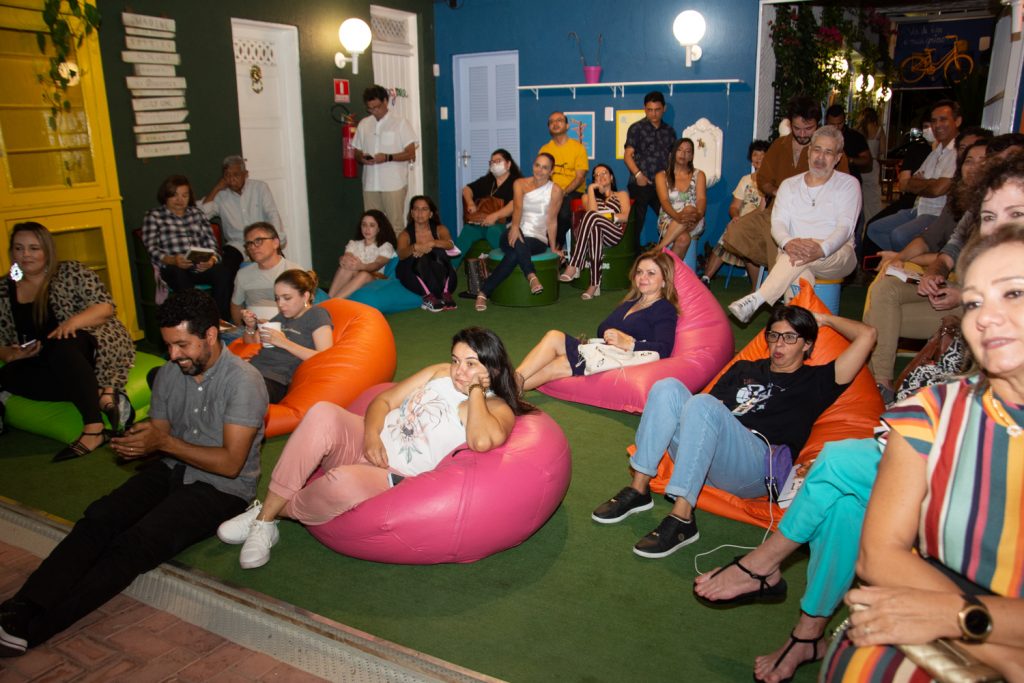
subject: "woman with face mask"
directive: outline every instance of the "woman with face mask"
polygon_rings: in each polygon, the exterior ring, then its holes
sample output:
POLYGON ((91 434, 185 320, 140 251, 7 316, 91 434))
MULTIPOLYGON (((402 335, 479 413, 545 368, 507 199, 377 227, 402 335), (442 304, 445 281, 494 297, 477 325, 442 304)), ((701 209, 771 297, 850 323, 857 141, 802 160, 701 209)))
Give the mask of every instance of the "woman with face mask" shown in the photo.
POLYGON ((493 248, 498 248, 500 241, 501 232, 512 215, 513 207, 513 183, 523 175, 509 152, 504 149, 497 149, 491 155, 488 171, 485 175, 463 187, 462 193, 464 204, 464 226, 459 234, 455 244, 464 254, 477 240, 488 240, 493 248))

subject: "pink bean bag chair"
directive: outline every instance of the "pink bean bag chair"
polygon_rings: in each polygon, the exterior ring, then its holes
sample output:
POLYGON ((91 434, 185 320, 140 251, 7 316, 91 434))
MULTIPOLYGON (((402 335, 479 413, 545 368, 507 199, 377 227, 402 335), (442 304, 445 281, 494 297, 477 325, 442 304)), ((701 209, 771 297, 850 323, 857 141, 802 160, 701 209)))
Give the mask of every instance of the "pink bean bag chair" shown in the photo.
POLYGON ((613 410, 638 414, 643 412, 649 390, 657 380, 669 377, 679 379, 693 392, 700 391, 732 357, 734 342, 730 325, 722 307, 689 267, 685 266, 671 251, 665 250, 674 261, 674 282, 682 312, 677 323, 675 343, 671 356, 655 362, 589 376, 577 376, 552 381, 537 389, 543 393, 556 398, 613 410))
MULTIPOLYGON (((394 487, 326 523, 307 527, 312 535, 329 548, 346 555, 372 561, 402 564, 432 564, 448 562, 473 562, 524 542, 548 520, 565 496, 571 477, 570 449, 566 437, 551 417, 539 411, 518 418, 509 439, 500 447, 478 454, 466 448, 457 449, 432 471, 405 479, 394 487)), ((391 385, 382 383, 367 390, 347 409, 362 415, 373 397, 391 385)))

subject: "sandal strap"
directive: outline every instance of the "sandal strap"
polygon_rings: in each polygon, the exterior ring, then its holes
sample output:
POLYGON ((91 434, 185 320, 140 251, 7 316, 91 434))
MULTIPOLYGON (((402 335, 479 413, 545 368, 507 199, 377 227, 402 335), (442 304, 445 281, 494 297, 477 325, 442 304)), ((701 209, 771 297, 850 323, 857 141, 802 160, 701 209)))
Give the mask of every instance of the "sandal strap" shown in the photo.
POLYGON ((761 596, 767 590, 771 588, 767 581, 768 577, 776 571, 774 570, 766 575, 756 574, 741 564, 740 560, 744 557, 742 556, 736 556, 731 564, 734 565, 753 579, 759 582, 758 596, 761 596))
POLYGON ((772 670, 777 669, 780 664, 794 647, 798 644, 812 644, 812 660, 804 660, 804 664, 809 661, 813 662, 819 660, 817 643, 823 640, 823 635, 816 638, 807 639, 797 637, 794 630, 789 637, 789 642, 784 650, 776 660, 772 670))

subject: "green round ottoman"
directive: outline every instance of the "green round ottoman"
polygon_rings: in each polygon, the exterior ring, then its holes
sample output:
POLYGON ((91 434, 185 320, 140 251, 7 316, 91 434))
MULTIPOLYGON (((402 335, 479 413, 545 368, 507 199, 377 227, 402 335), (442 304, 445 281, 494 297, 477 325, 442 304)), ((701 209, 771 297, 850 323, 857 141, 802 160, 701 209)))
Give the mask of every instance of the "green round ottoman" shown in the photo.
MULTIPOLYGON (((631 213, 624 230, 621 240, 615 245, 604 250, 603 255, 603 271, 601 285, 602 291, 612 291, 628 289, 631 285, 629 274, 630 269, 637 256, 634 244, 634 217, 631 213)), ((579 277, 572 281, 572 286, 577 289, 584 290, 590 286, 590 278, 589 269, 584 269, 579 277)))
MULTIPOLYGON (((496 305, 516 307, 528 307, 550 305, 558 301, 559 256, 548 250, 531 258, 536 274, 544 289, 541 294, 533 295, 530 291, 529 283, 518 267, 492 293, 490 301, 496 305)), ((490 252, 488 259, 488 268, 492 272, 502 260, 504 253, 501 249, 495 249, 490 252)))

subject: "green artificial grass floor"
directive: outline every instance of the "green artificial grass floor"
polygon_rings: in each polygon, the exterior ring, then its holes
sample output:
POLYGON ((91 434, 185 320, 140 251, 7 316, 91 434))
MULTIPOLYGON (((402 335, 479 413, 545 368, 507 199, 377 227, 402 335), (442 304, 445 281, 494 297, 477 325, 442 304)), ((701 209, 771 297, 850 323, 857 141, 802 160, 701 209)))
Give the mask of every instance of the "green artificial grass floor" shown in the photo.
MULTIPOLYGON (((654 510, 609 527, 591 522, 590 511, 627 483, 628 469, 623 448, 631 443, 640 417, 557 401, 533 391, 527 398, 558 421, 572 446, 573 479, 563 503, 543 528, 520 546, 469 565, 407 566, 378 564, 345 557, 320 546, 299 524, 284 521, 270 564, 247 572, 238 568, 238 548, 210 539, 191 548, 177 559, 237 586, 262 592, 375 635, 492 676, 513 681, 593 681, 669 679, 687 681, 748 681, 754 658, 783 644, 797 616, 807 557, 798 552, 784 570, 791 589, 785 604, 713 609, 700 605, 691 594, 695 556, 725 544, 752 546, 760 542, 765 530, 697 512, 701 540, 663 560, 642 559, 631 552, 632 543, 656 526, 671 506, 657 498, 654 510)), ((460 299, 458 311, 434 314, 416 310, 388 316, 398 344, 398 378, 448 357, 451 334, 467 325, 490 326, 505 340, 515 363, 549 327, 572 333, 592 332, 624 292, 608 292, 592 302, 581 302, 576 289, 564 287, 557 305, 532 309, 490 307, 486 313, 475 313, 470 301, 460 299)), ((69 520, 77 519, 86 505, 130 476, 133 468, 117 466, 108 448, 76 461, 51 465, 50 457, 61 445, 48 439, 12 430, 0 438, 0 495, 69 520)), ((264 446, 262 493, 287 438, 278 436, 264 446)), ((746 278, 734 278, 726 291, 721 277, 713 285, 717 297, 724 305, 747 292, 746 278)), ((725 563, 744 550, 729 546, 697 560, 702 572, 725 563)), ((859 318, 865 289, 844 287, 842 313, 859 318)), ((734 327, 738 349, 760 330, 767 317, 766 308, 745 328, 734 327)), ((800 669, 795 681, 814 681, 816 666, 800 669)))

